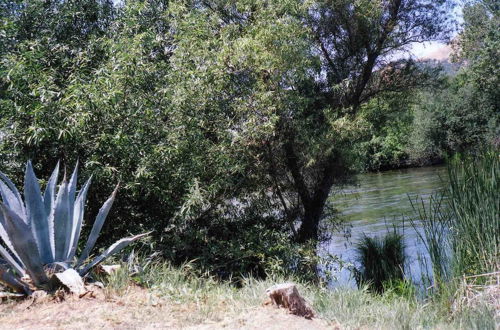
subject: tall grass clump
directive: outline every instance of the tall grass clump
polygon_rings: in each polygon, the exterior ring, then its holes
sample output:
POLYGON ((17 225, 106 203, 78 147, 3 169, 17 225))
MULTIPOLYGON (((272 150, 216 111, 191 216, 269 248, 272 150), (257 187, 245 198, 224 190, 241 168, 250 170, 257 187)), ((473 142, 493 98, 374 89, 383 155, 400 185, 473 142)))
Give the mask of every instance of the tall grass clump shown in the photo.
POLYGON ((394 231, 388 234, 383 238, 364 236, 356 246, 357 262, 361 265, 355 271, 355 276, 359 287, 366 285, 372 290, 378 293, 382 293, 386 285, 391 282, 400 281, 404 280, 404 268, 406 256, 405 253, 405 246, 403 236, 394 231))
POLYGON ((450 279, 450 238, 449 234, 450 222, 450 216, 449 208, 445 206, 446 200, 441 192, 430 197, 427 203, 422 199, 418 199, 415 201, 411 201, 414 212, 417 214, 417 219, 422 220, 416 223, 415 219, 411 219, 411 224, 425 248, 429 256, 430 262, 430 268, 426 259, 422 257, 421 268, 427 270, 432 269, 432 276, 423 272, 423 283, 428 284, 433 283, 436 288, 445 283, 450 279), (421 225, 422 230, 418 230, 421 225))
POLYGON ((449 183, 446 193, 447 201, 452 215, 449 219, 450 236, 453 256, 452 261, 454 275, 472 275, 486 273, 500 269, 500 252, 499 248, 500 242, 500 156, 498 151, 488 151, 476 157, 469 156, 455 158, 448 167, 449 183))
MULTIPOLYGON (((443 191, 431 197, 427 203, 422 200, 418 203, 412 204, 417 218, 422 226, 422 232, 416 230, 429 254, 432 267, 432 276, 435 289, 446 285, 452 278, 490 273, 500 270, 500 159, 497 151, 487 151, 477 155, 457 156, 448 163, 448 180, 443 191)), ((414 218, 412 225, 417 229, 414 218)))

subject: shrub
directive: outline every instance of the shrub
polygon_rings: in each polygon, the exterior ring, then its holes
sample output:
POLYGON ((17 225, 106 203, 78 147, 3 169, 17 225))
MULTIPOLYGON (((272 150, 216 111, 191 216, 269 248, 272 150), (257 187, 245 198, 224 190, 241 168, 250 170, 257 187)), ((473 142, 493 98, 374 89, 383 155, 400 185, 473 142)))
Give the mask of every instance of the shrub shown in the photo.
POLYGON ((382 239, 375 237, 374 238, 364 235, 362 239, 358 244, 356 248, 357 260, 360 265, 359 269, 355 269, 355 276, 359 287, 366 285, 372 290, 378 293, 382 293, 387 282, 404 279, 405 249, 403 236, 394 232, 388 234, 382 239))

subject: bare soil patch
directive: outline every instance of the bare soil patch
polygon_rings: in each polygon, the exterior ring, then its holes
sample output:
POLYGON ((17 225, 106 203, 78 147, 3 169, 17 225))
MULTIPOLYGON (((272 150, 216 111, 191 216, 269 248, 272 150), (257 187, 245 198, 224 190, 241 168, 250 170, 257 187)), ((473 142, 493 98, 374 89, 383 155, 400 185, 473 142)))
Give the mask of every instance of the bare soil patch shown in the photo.
POLYGON ((122 296, 114 297, 106 297, 101 293, 86 296, 82 298, 71 296, 64 296, 60 298, 47 297, 16 302, 8 302, 0 303, 0 329, 170 329, 284 329, 291 330, 308 329, 312 330, 335 329, 324 321, 316 319, 308 320, 304 318, 289 314, 286 310, 277 308, 273 306, 258 306, 247 310, 238 315, 230 315, 214 320, 193 317, 192 311, 197 307, 184 304, 176 304, 159 298, 144 289, 134 288, 122 296))

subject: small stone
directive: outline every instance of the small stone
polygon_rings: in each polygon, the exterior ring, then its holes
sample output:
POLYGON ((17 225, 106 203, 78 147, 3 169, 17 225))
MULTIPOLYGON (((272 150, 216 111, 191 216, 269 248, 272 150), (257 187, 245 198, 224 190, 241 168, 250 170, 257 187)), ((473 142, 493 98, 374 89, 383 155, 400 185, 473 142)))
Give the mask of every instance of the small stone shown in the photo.
POLYGON ((282 284, 274 285, 266 290, 266 293, 269 297, 274 305, 288 309, 292 314, 310 319, 314 317, 314 313, 312 309, 308 306, 304 298, 300 296, 295 284, 293 283, 284 283, 282 284))
POLYGON ((60 273, 56 273, 52 276, 51 281, 51 285, 55 288, 59 287, 63 287, 65 290, 78 295, 84 294, 86 291, 83 281, 80 275, 73 269, 68 269, 65 271, 60 273))
POLYGON ((119 270, 121 267, 121 265, 99 265, 97 269, 97 272, 103 273, 109 276, 110 275, 115 272, 119 270))

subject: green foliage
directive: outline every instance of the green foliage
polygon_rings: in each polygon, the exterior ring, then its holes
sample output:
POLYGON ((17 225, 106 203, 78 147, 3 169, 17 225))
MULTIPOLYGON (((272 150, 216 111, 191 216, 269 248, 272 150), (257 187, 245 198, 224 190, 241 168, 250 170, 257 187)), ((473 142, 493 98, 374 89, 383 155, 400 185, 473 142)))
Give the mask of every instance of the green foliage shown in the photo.
POLYGON ((15 185, 0 171, 0 191, 2 198, 0 218, 0 237, 8 249, 0 245, 0 262, 8 264, 18 277, 18 286, 9 280, 9 284, 16 289, 29 293, 28 287, 20 278, 28 275, 35 286, 46 289, 49 281, 45 269, 50 269, 55 272, 73 267, 83 276, 108 257, 134 241, 144 236, 143 234, 121 239, 114 244, 88 264, 83 266, 93 249, 98 236, 116 195, 116 190, 99 211, 84 249, 78 261, 75 256, 83 222, 83 216, 90 178, 76 195, 77 171, 76 166, 68 184, 65 176, 59 187, 59 192, 55 194, 56 182, 58 177, 59 165, 55 168, 43 195, 30 162, 27 162, 24 190, 24 203, 15 185))
POLYGON ((357 260, 360 265, 359 269, 355 269, 355 276, 359 287, 366 285, 376 292, 382 293, 387 286, 392 282, 398 281, 403 281, 404 277, 405 263, 406 261, 405 248, 403 236, 395 232, 387 234, 383 239, 377 238, 372 238, 365 235, 357 245, 356 249, 357 255, 357 260))
POLYGON ((360 157, 363 161, 362 169, 372 171, 383 170, 405 166, 409 158, 408 145, 408 135, 411 134, 412 128, 413 118, 410 106, 414 98, 413 91, 409 91, 405 93, 387 93, 376 98, 362 107, 362 116, 371 124, 369 133, 371 137, 360 143, 358 147, 360 153, 360 157))
POLYGON ((413 157, 417 159, 434 158, 442 158, 447 154, 480 149, 485 145, 494 145, 498 143, 500 116, 500 95, 497 87, 499 83, 498 61, 500 45, 499 12, 498 6, 489 0, 468 2, 464 8, 464 19, 463 28, 453 45, 454 51, 453 60, 462 66, 457 75, 449 78, 448 82, 438 89, 428 89, 423 91, 417 104, 414 108, 415 116, 415 128, 412 135, 412 142, 413 157))
POLYGON ((499 119, 497 106, 488 101, 489 96, 469 82, 465 73, 449 79, 449 83, 445 84, 443 88, 437 91, 423 92, 420 97, 420 101, 414 110, 416 120, 412 138, 412 146, 414 158, 418 159, 433 158, 442 158, 447 154, 451 154, 455 152, 464 152, 480 148, 486 144, 493 144, 499 119))

